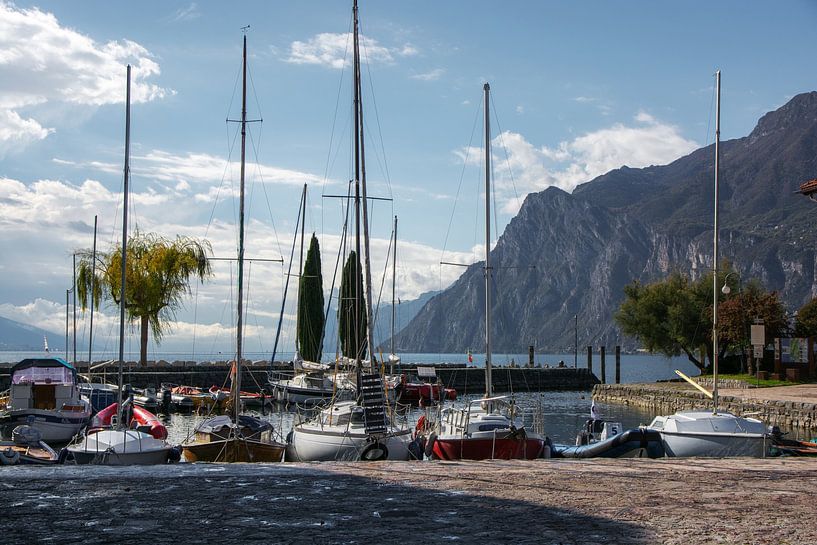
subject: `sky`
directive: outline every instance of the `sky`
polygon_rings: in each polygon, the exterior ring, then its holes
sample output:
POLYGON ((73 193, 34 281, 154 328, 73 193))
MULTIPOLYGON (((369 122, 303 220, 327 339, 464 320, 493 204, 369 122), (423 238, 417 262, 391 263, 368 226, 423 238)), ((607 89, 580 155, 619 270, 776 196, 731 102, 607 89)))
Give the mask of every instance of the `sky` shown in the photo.
MULTIPOLYGON (((247 152, 247 257, 285 261, 248 263, 247 351, 272 351, 302 185, 309 184, 306 230, 320 237, 327 294, 341 241, 342 198, 353 172, 351 160, 350 2, 335 0, 214 2, 0 1, 0 315, 57 332, 65 331, 66 291, 72 284, 72 253, 92 246, 94 217, 98 217, 98 248, 109 251, 121 236, 124 135, 125 65, 133 65, 129 229, 172 237, 183 235, 209 240, 215 257, 235 257, 237 244, 238 126, 225 120, 239 118, 242 27, 247 26, 250 83, 248 102, 249 129, 247 152)), ((373 291, 390 300, 391 273, 386 268, 394 215, 399 216, 397 290, 402 301, 450 285, 464 269, 439 265, 440 260, 468 264, 483 258, 482 87, 490 82, 495 211, 492 225, 494 242, 528 195, 553 185, 567 191, 612 169, 668 163, 713 141, 713 72, 722 70, 722 140, 747 136, 759 118, 799 93, 817 89, 813 51, 817 38, 817 4, 814 0, 690 2, 588 2, 456 0, 452 1, 360 2, 368 194, 388 200, 371 201, 373 291)), ((184 354, 231 349, 235 316, 235 265, 219 260, 210 281, 193 287, 160 349, 184 354)), ((107 304, 93 317, 100 350, 114 350, 119 311, 107 304)), ((287 304, 282 325, 284 350, 291 350, 295 307, 287 304)), ((87 346, 88 312, 78 314, 78 343, 87 346)), ((128 346, 138 346, 138 332, 128 329, 128 346)))

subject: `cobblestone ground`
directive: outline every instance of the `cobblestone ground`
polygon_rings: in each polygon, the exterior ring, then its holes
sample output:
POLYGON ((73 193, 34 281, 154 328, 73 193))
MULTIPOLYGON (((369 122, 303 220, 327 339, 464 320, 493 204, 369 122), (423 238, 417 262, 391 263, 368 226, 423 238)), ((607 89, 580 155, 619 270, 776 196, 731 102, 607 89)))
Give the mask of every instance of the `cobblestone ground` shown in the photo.
POLYGON ((645 543, 688 544, 731 543, 817 543, 814 496, 817 485, 817 459, 727 459, 595 460, 513 461, 228 465, 186 464, 145 468, 63 467, 41 468, 19 466, 0 469, 0 541, 5 544, 42 542, 69 543, 450 543, 645 543))

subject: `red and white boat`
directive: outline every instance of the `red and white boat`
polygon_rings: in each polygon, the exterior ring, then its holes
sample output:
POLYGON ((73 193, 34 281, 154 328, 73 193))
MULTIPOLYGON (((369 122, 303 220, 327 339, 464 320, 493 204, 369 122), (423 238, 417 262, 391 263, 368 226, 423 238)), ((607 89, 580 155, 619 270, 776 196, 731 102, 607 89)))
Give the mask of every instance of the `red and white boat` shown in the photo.
POLYGON ((486 390, 484 398, 471 401, 464 406, 447 408, 439 412, 435 423, 429 423, 424 434, 426 438, 425 454, 444 460, 470 459, 474 460, 493 459, 534 459, 544 454, 545 438, 541 433, 526 429, 518 416, 518 410, 512 399, 507 401, 505 396, 496 397, 492 395, 491 333, 491 285, 492 281, 490 219, 491 172, 490 163, 491 152, 490 141, 489 97, 490 88, 487 82, 484 86, 485 160, 486 235, 485 240, 485 323, 486 351, 485 378, 486 390))
POLYGON ((445 388, 440 383, 423 382, 421 378, 417 375, 411 374, 401 374, 400 381, 396 387, 397 395, 397 401, 408 404, 413 404, 435 402, 446 400, 454 400, 458 397, 456 390, 452 388, 445 388))

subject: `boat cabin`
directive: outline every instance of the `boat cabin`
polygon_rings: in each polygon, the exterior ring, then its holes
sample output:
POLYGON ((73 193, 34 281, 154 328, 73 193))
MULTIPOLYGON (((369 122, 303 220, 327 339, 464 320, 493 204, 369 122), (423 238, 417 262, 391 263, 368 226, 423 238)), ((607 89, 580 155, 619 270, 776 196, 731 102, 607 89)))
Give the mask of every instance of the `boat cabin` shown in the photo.
POLYGON ((39 358, 37 359, 25 359, 11 368, 10 402, 12 410, 27 409, 58 410, 77 401, 76 380, 76 370, 72 365, 60 358, 39 358))

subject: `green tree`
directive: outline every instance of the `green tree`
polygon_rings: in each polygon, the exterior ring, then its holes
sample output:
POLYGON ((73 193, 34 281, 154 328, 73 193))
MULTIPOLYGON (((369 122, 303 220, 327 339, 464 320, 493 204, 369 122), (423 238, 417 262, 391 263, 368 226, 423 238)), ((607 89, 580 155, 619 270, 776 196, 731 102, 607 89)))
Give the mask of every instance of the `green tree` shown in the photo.
POLYGON ((794 334, 798 337, 813 337, 817 336, 817 298, 814 298, 799 309, 797 315, 795 322, 795 329, 794 334))
POLYGON ((299 282, 297 336, 301 355, 305 360, 319 362, 321 358, 321 341, 324 331, 324 300, 319 241, 313 232, 302 275, 299 282))
POLYGON ((367 353, 366 346, 367 317, 363 289, 363 283, 360 263, 356 253, 351 251, 343 269, 340 290, 340 300, 338 313, 339 333, 343 355, 349 358, 365 358, 367 353))
MULTIPOLYGON (((189 285, 191 277, 196 276, 202 282, 212 275, 211 266, 207 256, 212 251, 209 242, 180 236, 171 241, 155 234, 142 234, 138 232, 128 240, 126 262, 125 308, 128 320, 133 323, 138 321, 140 326, 140 365, 146 366, 148 335, 149 330, 157 344, 169 329, 176 311, 182 304, 183 296, 190 293, 189 285)), ((96 306, 102 297, 120 306, 121 272, 121 245, 107 253, 98 253, 95 267, 92 253, 88 250, 78 251, 77 292, 82 309, 86 308, 92 295, 96 306)))

